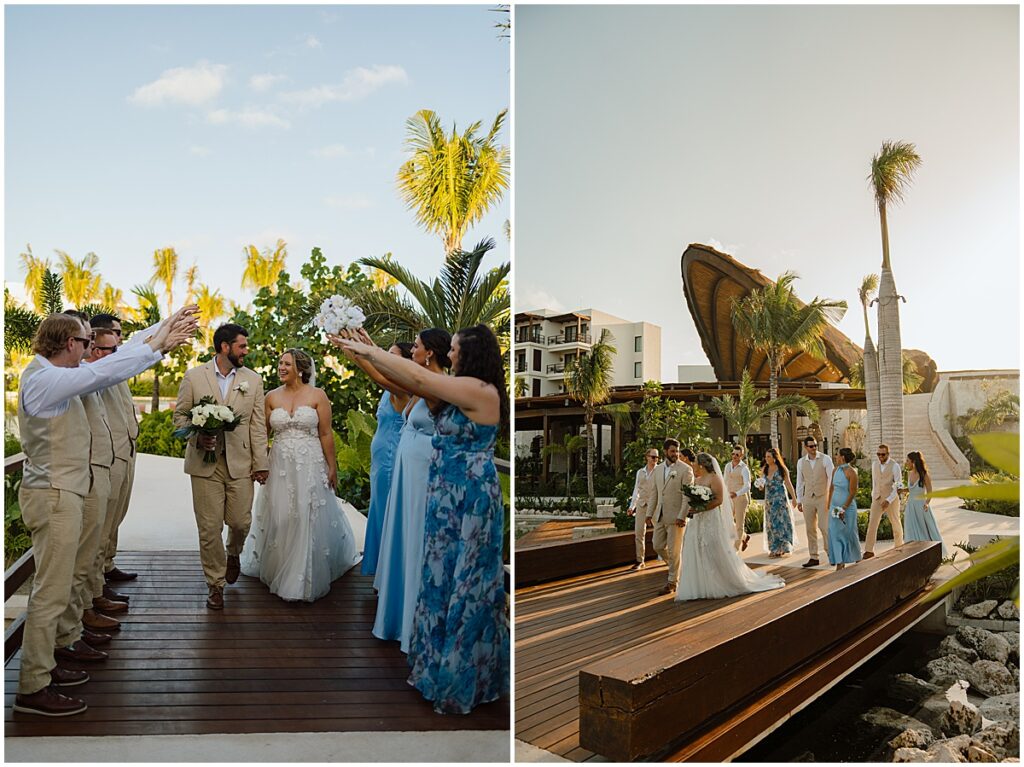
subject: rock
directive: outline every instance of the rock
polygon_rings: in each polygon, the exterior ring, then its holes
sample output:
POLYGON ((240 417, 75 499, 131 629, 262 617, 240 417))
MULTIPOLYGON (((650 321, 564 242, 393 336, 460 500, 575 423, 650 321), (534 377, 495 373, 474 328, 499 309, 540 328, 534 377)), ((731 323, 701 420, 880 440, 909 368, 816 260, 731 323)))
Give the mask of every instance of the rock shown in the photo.
POLYGON ((938 648, 939 656, 951 655, 962 659, 968 663, 973 663, 980 659, 978 651, 972 647, 964 645, 957 636, 951 635, 943 639, 938 648))
POLYGON ((950 706, 950 702, 943 690, 919 702, 919 709, 915 712, 915 716, 929 726, 933 731, 938 732, 940 729, 943 717, 945 716, 950 706))
POLYGON ((1004 632, 1000 634, 1007 642, 1010 648, 1009 661, 1019 666, 1019 632, 1004 632))
POLYGON ((948 739, 936 741, 930 745, 927 751, 929 761, 947 763, 965 762, 967 750, 971 742, 970 735, 960 735, 948 739))
POLYGON ((993 722, 1008 721, 1020 721, 1020 700, 1018 694, 1013 693, 987 698, 979 707, 980 716, 993 722))
POLYGON ((989 697, 1007 694, 1015 692, 1017 688, 1013 676, 1006 666, 991 660, 980 660, 971 665, 971 671, 968 680, 975 689, 989 697))
POLYGON ((934 740, 934 735, 930 729, 907 729, 888 742, 889 746, 895 751, 905 748, 916 749, 926 749, 934 740))
POLYGON ((921 749, 905 747, 897 749, 893 756, 893 762, 898 763, 920 763, 932 761, 929 757, 928 753, 921 749))
POLYGON ((998 600, 986 600, 979 603, 976 603, 963 608, 962 612, 965 617, 979 619, 983 619, 988 617, 990 613, 998 607, 998 600))
MULTIPOLYGON (((1002 636, 986 630, 968 626, 957 627, 955 638, 963 647, 976 651, 980 658, 997 662, 1003 665, 1007 662, 1011 648, 1009 642, 1002 636)), ((964 658, 970 662, 975 662, 964 658)))
POLYGON ((908 673, 895 674, 890 680, 887 689, 887 694, 897 700, 902 700, 915 703, 942 690, 938 686, 931 684, 908 673))
POLYGON ((1018 606, 1011 600, 1007 600, 1000 604, 997 610, 999 616, 1005 620, 1019 620, 1020 615, 1018 606))
POLYGON ((894 736, 898 735, 906 730, 911 729, 932 732, 927 725, 916 719, 889 708, 881 707, 874 707, 859 717, 865 722, 888 731, 894 736))
POLYGON ((926 666, 926 671, 929 677, 929 682, 940 687, 945 687, 959 680, 971 681, 972 665, 961 658, 954 655, 946 655, 929 662, 926 666))
POLYGON ((954 699, 940 721, 940 731, 947 736, 972 735, 982 728, 982 716, 977 707, 969 703, 965 703, 954 699))
POLYGON ((971 743, 990 752, 1000 759, 1008 757, 1019 757, 1019 724, 1015 721, 1009 722, 1005 721, 995 723, 975 734, 971 739, 971 743))
POLYGON ((989 751, 979 746, 973 744, 968 746, 967 757, 967 761, 972 763, 993 762, 998 762, 999 760, 996 756, 989 751))

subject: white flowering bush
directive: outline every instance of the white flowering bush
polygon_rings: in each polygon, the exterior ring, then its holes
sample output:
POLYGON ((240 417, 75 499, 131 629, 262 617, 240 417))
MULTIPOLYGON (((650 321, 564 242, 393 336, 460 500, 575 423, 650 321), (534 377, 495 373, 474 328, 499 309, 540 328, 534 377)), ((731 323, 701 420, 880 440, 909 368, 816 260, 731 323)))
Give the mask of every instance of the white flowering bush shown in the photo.
POLYGON ((357 330, 363 327, 366 318, 362 309, 343 296, 333 295, 322 302, 319 313, 314 317, 314 325, 328 334, 337 334, 343 330, 357 330))

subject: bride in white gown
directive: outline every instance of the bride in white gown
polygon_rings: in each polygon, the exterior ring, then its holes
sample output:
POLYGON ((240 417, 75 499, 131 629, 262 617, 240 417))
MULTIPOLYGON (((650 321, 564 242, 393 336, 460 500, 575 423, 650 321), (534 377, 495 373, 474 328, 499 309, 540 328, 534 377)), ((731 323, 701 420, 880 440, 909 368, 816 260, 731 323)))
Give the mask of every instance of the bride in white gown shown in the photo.
POLYGON ((312 359, 302 350, 289 349, 280 356, 278 371, 282 386, 268 394, 265 402, 268 435, 273 432, 269 475, 255 502, 253 523, 241 556, 241 571, 246 575, 260 578, 277 596, 290 601, 313 601, 327 594, 333 582, 360 561, 363 535, 366 521, 358 511, 334 494, 337 473, 330 403, 324 391, 316 388, 312 359))
POLYGON ((776 575, 758 573, 747 566, 734 547, 735 528, 729 495, 726 491, 721 470, 716 459, 708 453, 699 453, 694 463, 695 483, 709 487, 715 495, 708 510, 694 513, 686 523, 678 583, 675 601, 721 598, 784 587, 784 581, 776 575))

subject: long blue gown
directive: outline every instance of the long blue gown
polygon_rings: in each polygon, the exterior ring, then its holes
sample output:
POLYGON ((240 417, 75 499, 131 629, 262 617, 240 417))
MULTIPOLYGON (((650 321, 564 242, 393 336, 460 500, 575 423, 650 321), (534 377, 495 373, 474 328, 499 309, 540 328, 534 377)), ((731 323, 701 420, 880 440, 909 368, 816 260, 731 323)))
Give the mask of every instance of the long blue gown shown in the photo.
POLYGON ((504 571, 502 561, 504 507, 493 455, 497 427, 476 424, 457 408, 449 405, 437 417, 431 466, 422 583, 415 614, 414 631, 408 657, 412 671, 409 680, 432 703, 437 713, 468 713, 476 706, 496 699, 509 691, 510 643, 505 611, 504 571))
POLYGON ((938 529, 936 521, 930 509, 925 509, 926 497, 926 489, 916 483, 909 487, 909 494, 904 515, 904 541, 937 541, 942 543, 942 556, 946 557, 946 548, 938 529))
POLYGON ((765 515, 764 524, 769 552, 775 554, 788 554, 792 552, 794 544, 794 532, 791 515, 787 501, 787 493, 781 470, 777 469, 772 476, 767 479, 765 490, 765 515))
POLYGON ((850 488, 849 481, 843 469, 846 463, 836 467, 832 480, 833 491, 829 513, 829 526, 828 553, 831 564, 835 565, 841 563, 855 563, 861 560, 861 552, 858 529, 858 515, 855 501, 850 509, 846 509, 844 514, 845 520, 840 520, 833 511, 843 508, 849 500, 850 488))
POLYGON ((389 492, 374 586, 379 590, 373 635, 383 640, 400 640, 402 652, 407 652, 416 602, 419 593, 422 570, 424 542, 424 519, 426 514, 429 471, 433 448, 434 422, 426 402, 419 398, 405 419, 395 457, 391 487, 389 492))
POLYGON ((392 478, 394 458, 404 421, 402 413, 394 408, 389 392, 385 391, 381 397, 376 413, 377 421, 377 428, 371 443, 370 499, 361 571, 363 575, 375 575, 379 553, 387 503, 392 478))

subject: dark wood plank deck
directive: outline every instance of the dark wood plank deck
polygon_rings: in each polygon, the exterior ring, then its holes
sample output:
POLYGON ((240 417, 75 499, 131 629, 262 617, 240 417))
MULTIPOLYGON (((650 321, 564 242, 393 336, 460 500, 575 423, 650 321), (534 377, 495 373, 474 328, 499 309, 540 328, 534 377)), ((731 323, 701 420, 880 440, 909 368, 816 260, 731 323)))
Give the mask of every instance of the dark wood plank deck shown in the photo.
POLYGON ((568 542, 573 540, 573 532, 576 527, 602 527, 611 532, 615 530, 614 525, 610 520, 585 518, 578 520, 551 520, 544 522, 537 527, 516 540, 515 545, 516 550, 557 542, 568 542))
POLYGON ((91 681, 68 691, 90 704, 85 714, 61 719, 48 719, 12 712, 21 653, 5 667, 5 736, 120 735, 292 732, 507 730, 511 713, 508 699, 481 706, 467 716, 438 715, 406 681, 409 667, 396 642, 382 642, 371 635, 376 599, 371 579, 351 571, 336 582, 328 595, 312 604, 283 602, 256 579, 244 577, 225 591, 226 608, 219 612, 205 608, 206 589, 197 552, 124 552, 117 557, 121 569, 140 572, 138 580, 118 585, 116 589, 131 596, 131 608, 110 645, 108 662, 78 666, 90 671, 91 681))
MULTIPOLYGON (((615 655, 625 649, 696 626, 769 597, 772 592, 718 600, 675 603, 672 597, 656 595, 665 580, 665 565, 649 563, 645 570, 633 573, 625 566, 519 589, 515 596, 515 700, 515 737, 574 761, 585 761, 596 756, 579 745, 579 670, 595 661, 615 655)), ((768 570, 782 576, 789 585, 829 575, 831 571, 775 566, 768 570)))

